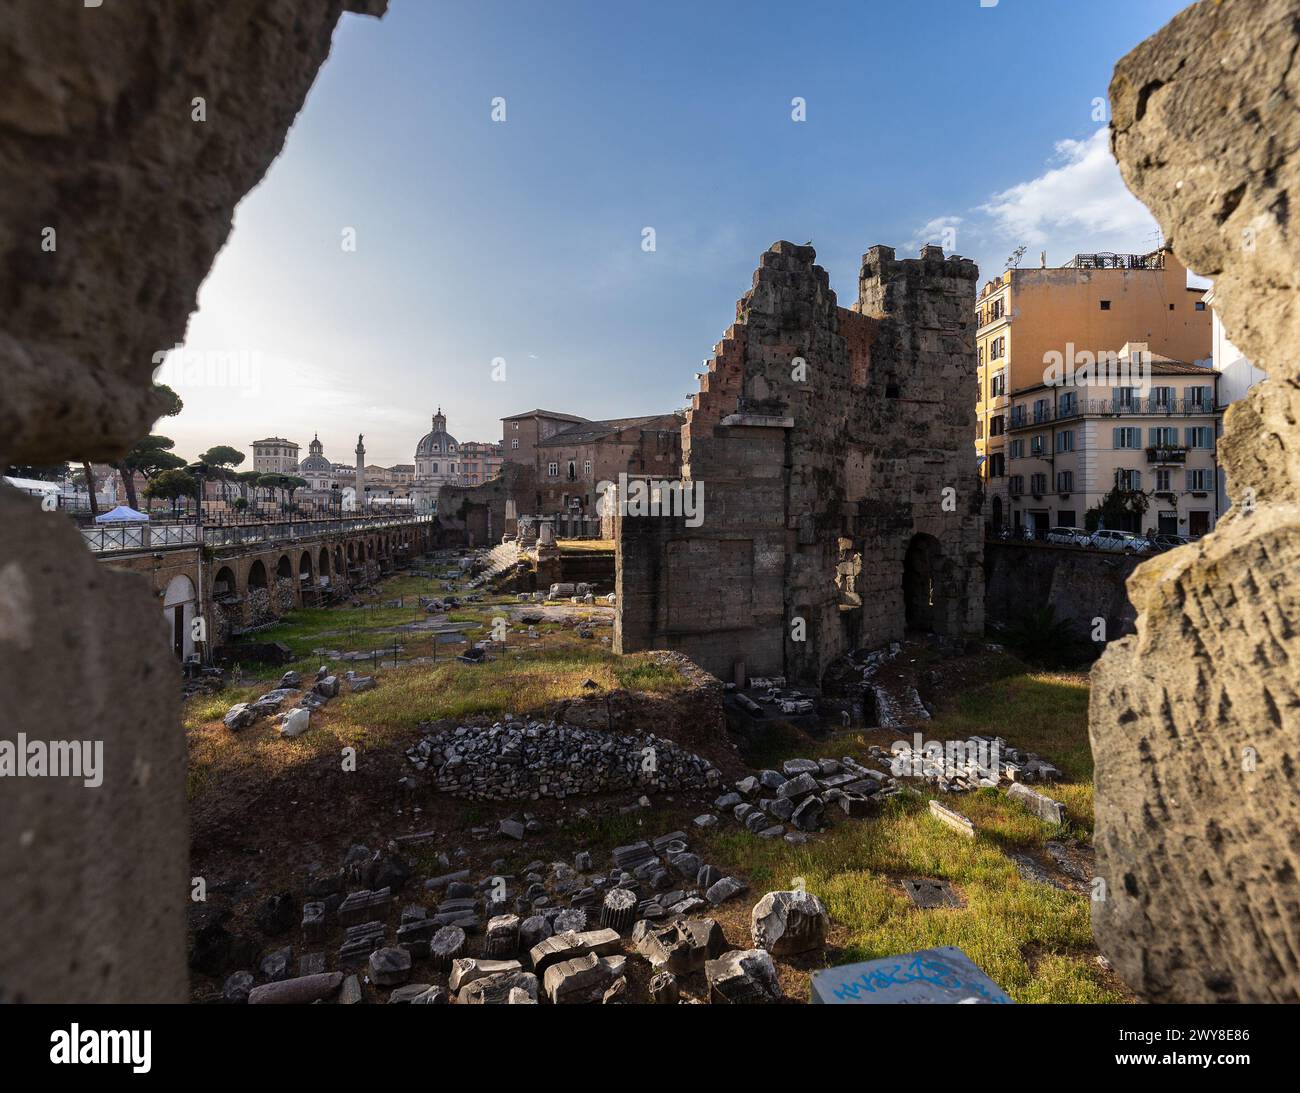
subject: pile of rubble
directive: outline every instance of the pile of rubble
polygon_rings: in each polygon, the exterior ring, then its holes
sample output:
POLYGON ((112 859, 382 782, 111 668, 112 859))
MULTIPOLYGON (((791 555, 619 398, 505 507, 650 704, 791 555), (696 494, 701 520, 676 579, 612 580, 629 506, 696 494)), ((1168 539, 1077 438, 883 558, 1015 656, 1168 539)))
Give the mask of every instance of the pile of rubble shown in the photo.
MULTIPOLYGON (((286 672, 275 689, 250 702, 238 703, 230 707, 223 719, 224 726, 234 733, 248 727, 263 717, 280 714, 280 736, 287 738, 296 737, 306 731, 310 724, 310 714, 326 705, 329 699, 340 694, 340 679, 322 665, 311 686, 304 690, 301 674, 295 671, 286 672), (293 701, 287 710, 282 708, 291 697, 293 701)), ((350 693, 356 693, 372 689, 376 686, 374 676, 362 676, 349 670, 342 678, 348 683, 350 693)))
MULTIPOLYGON (((839 759, 792 759, 785 762, 781 771, 765 770, 736 782, 733 789, 714 800, 714 807, 723 812, 728 812, 749 831, 765 838, 783 838, 795 844, 805 841, 808 833, 821 830, 830 823, 829 810, 837 806, 847 817, 861 817, 873 811, 876 802, 897 794, 899 789, 895 779, 886 773, 866 767, 850 756, 839 759), (796 830, 787 830, 786 823, 796 830)), ((708 814, 696 818, 695 823, 702 828, 717 823, 716 817, 708 814)))
MULTIPOLYGON (((307 1003, 335 998, 345 1004, 363 1000, 363 982, 386 991, 388 1003, 449 1004, 617 1003, 634 1001, 632 982, 645 982, 649 1002, 673 1005, 683 1000, 683 986, 719 1004, 776 1002, 782 995, 773 959, 823 949, 830 919, 821 900, 802 890, 769 892, 750 910, 749 949, 732 949, 719 923, 704 912, 746 891, 743 881, 721 877, 689 849, 684 831, 614 849, 612 869, 595 872, 590 853, 580 851, 572 862, 530 862, 522 876, 491 875, 477 879, 465 868, 426 880, 421 891, 398 909, 393 898, 411 878, 403 858, 354 845, 336 873, 311 872, 301 913, 301 938, 308 951, 298 956, 298 976, 290 978, 295 948, 276 940, 258 962, 255 941, 227 933, 222 915, 206 909, 195 934, 191 965, 209 975, 223 975, 234 961, 248 961, 258 972, 243 969, 225 975, 223 997, 233 1003, 307 1003), (332 959, 323 948, 332 931, 342 942, 332 959), (645 961, 647 975, 628 976, 630 962, 645 961)), ((282 940, 299 920, 293 895, 284 891, 264 901, 253 916, 258 932, 282 940)))
POLYGON ((871 747, 870 755, 889 764, 890 772, 896 777, 916 778, 932 782, 940 792, 965 793, 980 788, 997 788, 1003 781, 1011 783, 1054 782, 1061 780, 1061 770, 1034 753, 1008 745, 1002 737, 972 736, 964 740, 925 740, 917 732, 910 743, 903 741, 896 742, 888 755, 880 747, 871 747))
POLYGON ((405 754, 418 771, 432 770, 438 789, 460 796, 482 799, 538 799, 626 790, 679 790, 717 787, 722 776, 709 762, 654 734, 619 735, 549 722, 506 722, 487 727, 461 727, 442 731, 432 725, 421 725, 427 735, 405 754))

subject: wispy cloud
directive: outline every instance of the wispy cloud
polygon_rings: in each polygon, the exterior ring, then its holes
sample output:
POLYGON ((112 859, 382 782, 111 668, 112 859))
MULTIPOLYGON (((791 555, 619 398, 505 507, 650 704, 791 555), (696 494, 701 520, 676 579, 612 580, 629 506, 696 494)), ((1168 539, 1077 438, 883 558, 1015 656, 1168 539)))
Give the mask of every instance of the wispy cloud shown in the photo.
POLYGON ((1127 190, 1109 148, 1107 130, 1103 127, 1086 139, 1057 141, 1053 162, 1059 164, 1032 179, 995 194, 978 211, 989 216, 993 230, 1038 248, 1063 236, 1074 237, 1084 234, 1127 241, 1149 240, 1157 225, 1148 210, 1127 190))
POLYGON ((1109 148, 1107 128, 1103 127, 1084 139, 1065 139, 1057 141, 1043 171, 1031 178, 989 196, 987 200, 962 214, 937 215, 918 228, 909 246, 912 250, 928 241, 976 258, 985 274, 995 274, 1003 268, 1007 255, 1020 244, 1033 251, 1047 250, 1051 263, 1058 264, 1076 253, 1098 251, 1141 252, 1156 246, 1159 228, 1148 210, 1127 189, 1109 148))

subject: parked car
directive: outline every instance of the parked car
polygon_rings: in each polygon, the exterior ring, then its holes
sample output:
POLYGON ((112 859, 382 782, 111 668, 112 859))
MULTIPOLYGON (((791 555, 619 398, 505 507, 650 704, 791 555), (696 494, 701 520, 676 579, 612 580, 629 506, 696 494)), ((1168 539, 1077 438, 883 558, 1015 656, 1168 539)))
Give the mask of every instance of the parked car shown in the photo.
POLYGON ((1148 553, 1151 549, 1151 544, 1146 538, 1129 532, 1107 529, 1100 529, 1091 535, 1087 541, 1089 547, 1100 550, 1128 554, 1148 553))
POLYGON ((1046 535, 1046 541, 1060 545, 1075 546, 1084 546, 1091 535, 1085 529, 1065 526, 1050 528, 1046 535))
POLYGON ((1190 543, 1192 541, 1188 536, 1170 533, 1158 533, 1148 538, 1153 552, 1160 552, 1190 543))
POLYGON ((1015 541, 1019 542, 1028 541, 1033 541, 1034 535, 1032 531, 1027 527, 1023 526, 1018 527, 1008 526, 1004 526, 998 533, 998 538, 1003 541, 1015 541))

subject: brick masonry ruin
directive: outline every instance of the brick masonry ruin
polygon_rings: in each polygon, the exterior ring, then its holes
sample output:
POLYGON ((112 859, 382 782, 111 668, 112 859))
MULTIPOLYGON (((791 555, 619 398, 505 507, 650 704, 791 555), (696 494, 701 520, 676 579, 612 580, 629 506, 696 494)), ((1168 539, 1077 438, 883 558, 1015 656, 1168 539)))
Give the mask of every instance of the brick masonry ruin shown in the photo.
POLYGON ((901 639, 909 626, 951 636, 982 633, 983 620, 982 532, 975 455, 975 263, 927 246, 919 259, 897 259, 891 247, 875 246, 862 259, 857 302, 849 309, 840 307, 812 247, 778 242, 763 254, 750 291, 738 302, 735 322, 718 346, 683 426, 683 478, 703 485, 703 523, 688 528, 686 517, 617 515, 617 651, 675 648, 728 681, 739 671, 816 683, 831 660, 852 649, 901 639))

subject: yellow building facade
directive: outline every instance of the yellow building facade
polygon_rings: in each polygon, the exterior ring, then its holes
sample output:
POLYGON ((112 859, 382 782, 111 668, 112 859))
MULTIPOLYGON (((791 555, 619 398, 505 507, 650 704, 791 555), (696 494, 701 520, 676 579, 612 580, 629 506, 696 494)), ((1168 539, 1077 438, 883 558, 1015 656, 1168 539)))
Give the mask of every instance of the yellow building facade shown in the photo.
POLYGON ((1115 355, 1128 343, 1143 343, 1154 357, 1189 363, 1210 362, 1212 343, 1212 315, 1202 299, 1204 289, 1187 287, 1187 270, 1167 248, 1142 255, 1104 253, 1076 255, 1062 267, 1014 268, 985 283, 976 302, 978 383, 976 449, 980 461, 986 522, 995 528, 1013 523, 1009 486, 1009 430, 1014 393, 1036 386, 1055 386, 1051 369, 1058 361, 1115 355))

